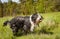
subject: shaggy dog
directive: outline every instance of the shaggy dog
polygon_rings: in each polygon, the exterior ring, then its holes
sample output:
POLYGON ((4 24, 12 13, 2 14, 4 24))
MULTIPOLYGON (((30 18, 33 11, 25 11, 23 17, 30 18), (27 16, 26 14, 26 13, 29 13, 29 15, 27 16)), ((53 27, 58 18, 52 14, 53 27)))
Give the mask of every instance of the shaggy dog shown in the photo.
POLYGON ((33 32, 34 28, 34 26, 35 28, 37 24, 38 26, 39 22, 41 22, 43 19, 43 17, 37 13, 34 14, 29 16, 22 17, 24 16, 19 16, 14 18, 9 21, 5 21, 3 24, 3 26, 7 26, 5 25, 9 24, 11 29, 12 29, 14 35, 16 35, 19 29, 27 33, 29 31, 33 32))

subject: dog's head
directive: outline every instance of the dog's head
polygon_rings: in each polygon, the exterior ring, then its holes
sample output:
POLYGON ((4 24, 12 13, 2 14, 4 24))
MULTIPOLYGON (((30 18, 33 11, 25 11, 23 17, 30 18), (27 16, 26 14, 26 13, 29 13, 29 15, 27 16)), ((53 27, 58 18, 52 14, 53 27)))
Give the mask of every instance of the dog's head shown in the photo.
POLYGON ((34 13, 36 14, 33 14, 31 18, 32 20, 35 24, 39 24, 43 19, 43 17, 38 13, 34 13))
POLYGON ((43 17, 38 13, 36 13, 30 16, 31 27, 30 30, 32 32, 33 31, 35 26, 33 26, 37 24, 38 26, 39 24, 43 19, 43 17))

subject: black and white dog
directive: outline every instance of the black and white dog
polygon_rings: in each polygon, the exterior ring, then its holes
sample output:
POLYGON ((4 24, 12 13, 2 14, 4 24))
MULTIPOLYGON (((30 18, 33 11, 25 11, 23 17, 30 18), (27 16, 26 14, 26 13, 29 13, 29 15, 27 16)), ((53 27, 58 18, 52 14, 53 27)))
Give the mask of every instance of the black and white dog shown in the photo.
POLYGON ((37 24, 38 25, 43 19, 43 18, 40 14, 36 13, 35 14, 28 16, 24 16, 26 17, 20 16, 16 17, 9 21, 5 21, 3 24, 3 26, 7 26, 5 25, 9 24, 11 29, 12 29, 13 33, 13 34, 17 34, 17 33, 19 29, 25 32, 31 31, 32 33, 34 29, 34 26, 35 28, 37 24))

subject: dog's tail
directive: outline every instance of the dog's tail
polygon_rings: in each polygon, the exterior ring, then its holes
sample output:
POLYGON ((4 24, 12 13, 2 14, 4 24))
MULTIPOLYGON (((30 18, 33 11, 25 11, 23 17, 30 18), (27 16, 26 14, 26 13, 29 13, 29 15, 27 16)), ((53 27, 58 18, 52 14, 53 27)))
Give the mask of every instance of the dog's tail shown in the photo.
POLYGON ((4 26, 8 26, 6 25, 10 22, 8 20, 4 22, 3 25, 4 26))

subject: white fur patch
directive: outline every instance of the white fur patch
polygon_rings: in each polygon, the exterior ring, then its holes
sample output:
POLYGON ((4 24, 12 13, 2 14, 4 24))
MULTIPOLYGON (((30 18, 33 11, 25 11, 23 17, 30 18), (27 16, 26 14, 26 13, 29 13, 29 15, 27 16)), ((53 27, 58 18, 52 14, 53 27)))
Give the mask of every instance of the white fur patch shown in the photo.
POLYGON ((30 16, 30 20, 31 26, 30 31, 33 32, 35 26, 34 25, 34 24, 31 19, 32 15, 30 16))
MULTIPOLYGON (((32 18, 32 14, 30 17, 30 21, 31 25, 30 31, 33 32, 34 28, 35 26, 36 28, 36 23, 35 25, 33 21, 32 23, 31 16, 32 18)), ((38 14, 38 16, 36 20, 37 21, 41 19, 41 15, 38 14)))

